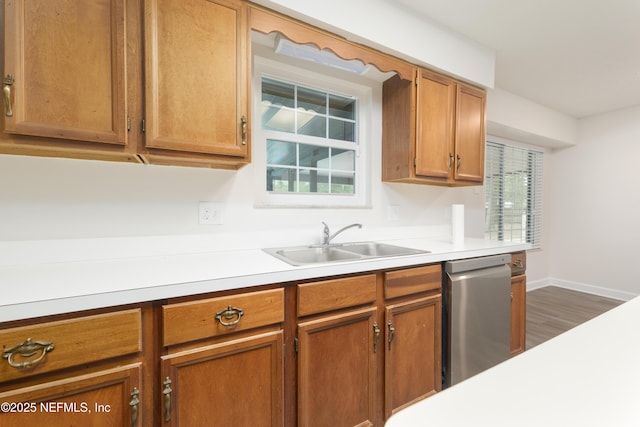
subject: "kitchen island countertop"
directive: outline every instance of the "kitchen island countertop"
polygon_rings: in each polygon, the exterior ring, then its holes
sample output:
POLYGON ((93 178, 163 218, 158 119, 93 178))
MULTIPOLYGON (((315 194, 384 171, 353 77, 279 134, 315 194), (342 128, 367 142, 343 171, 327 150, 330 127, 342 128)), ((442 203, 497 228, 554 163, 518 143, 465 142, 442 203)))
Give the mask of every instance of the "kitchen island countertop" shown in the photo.
POLYGON ((570 426, 593 427, 628 427, 640 425, 640 335, 637 330, 640 323, 640 296, 629 301, 581 325, 469 379, 400 411, 388 420, 386 427, 448 426, 503 427, 516 425, 520 427, 560 427, 570 426))
POLYGON ((490 255, 528 249, 530 244, 516 244, 478 239, 466 239, 464 244, 455 246, 445 239, 406 238, 384 242, 429 251, 425 254, 293 267, 259 249, 206 250, 187 253, 164 253, 150 251, 150 255, 143 254, 114 256, 105 252, 98 256, 75 259, 55 254, 70 247, 71 251, 82 252, 81 243, 55 242, 34 243, 26 242, 0 242, 0 281, 3 287, 0 303, 0 322, 113 306, 264 285, 385 269, 398 268, 464 258, 490 255), (44 256, 37 252, 53 252, 44 256))

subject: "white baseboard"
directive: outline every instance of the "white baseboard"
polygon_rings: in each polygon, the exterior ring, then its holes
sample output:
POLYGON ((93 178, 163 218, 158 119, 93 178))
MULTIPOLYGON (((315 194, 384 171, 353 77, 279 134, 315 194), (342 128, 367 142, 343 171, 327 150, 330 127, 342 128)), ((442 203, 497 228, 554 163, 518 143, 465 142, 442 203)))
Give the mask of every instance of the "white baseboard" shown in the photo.
POLYGON ((628 301, 639 295, 632 293, 599 286, 550 277, 530 282, 527 282, 527 292, 548 286, 555 286, 587 293, 623 301, 628 301))

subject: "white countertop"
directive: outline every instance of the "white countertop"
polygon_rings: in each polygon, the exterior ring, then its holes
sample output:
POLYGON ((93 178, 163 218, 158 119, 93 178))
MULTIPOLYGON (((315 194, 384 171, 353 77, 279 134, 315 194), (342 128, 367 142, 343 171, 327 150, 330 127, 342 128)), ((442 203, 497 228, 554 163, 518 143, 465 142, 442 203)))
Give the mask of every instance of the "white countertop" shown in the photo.
POLYGON ((82 242, 5 242, 0 245, 0 279, 2 294, 0 301, 0 322, 140 302, 276 283, 423 264, 448 260, 490 255, 527 249, 529 244, 515 244, 477 239, 467 239, 463 245, 455 246, 445 239, 407 238, 385 242, 417 249, 430 250, 429 254, 294 267, 258 249, 205 250, 198 252, 162 254, 162 250, 153 250, 154 239, 137 239, 126 243, 130 246, 146 247, 144 251, 127 251, 123 245, 117 254, 104 250, 82 256, 82 242))
POLYGON ((420 402, 400 411, 388 420, 385 427, 401 427, 424 426, 434 427, 485 426, 553 427, 557 426, 604 427, 640 426, 640 296, 524 353, 420 402))

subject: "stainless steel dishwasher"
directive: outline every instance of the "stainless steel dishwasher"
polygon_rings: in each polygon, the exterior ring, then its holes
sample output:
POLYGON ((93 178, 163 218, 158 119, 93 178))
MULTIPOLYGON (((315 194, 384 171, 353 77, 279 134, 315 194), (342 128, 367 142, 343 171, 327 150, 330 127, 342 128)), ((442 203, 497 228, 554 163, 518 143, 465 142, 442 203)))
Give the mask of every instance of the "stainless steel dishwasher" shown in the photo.
POLYGON ((445 263, 445 283, 443 319, 443 385, 447 387, 455 384, 495 365, 509 358, 510 354, 511 271, 509 265, 511 258, 510 253, 492 256, 454 261, 445 263))

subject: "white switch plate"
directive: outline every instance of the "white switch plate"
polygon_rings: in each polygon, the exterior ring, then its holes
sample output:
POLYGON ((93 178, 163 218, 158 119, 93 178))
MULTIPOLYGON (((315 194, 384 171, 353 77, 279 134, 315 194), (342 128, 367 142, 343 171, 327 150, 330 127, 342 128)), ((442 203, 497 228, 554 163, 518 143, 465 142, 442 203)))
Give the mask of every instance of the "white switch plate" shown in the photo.
POLYGON ((199 202, 199 225, 218 225, 223 224, 224 216, 224 204, 220 202, 199 202))

